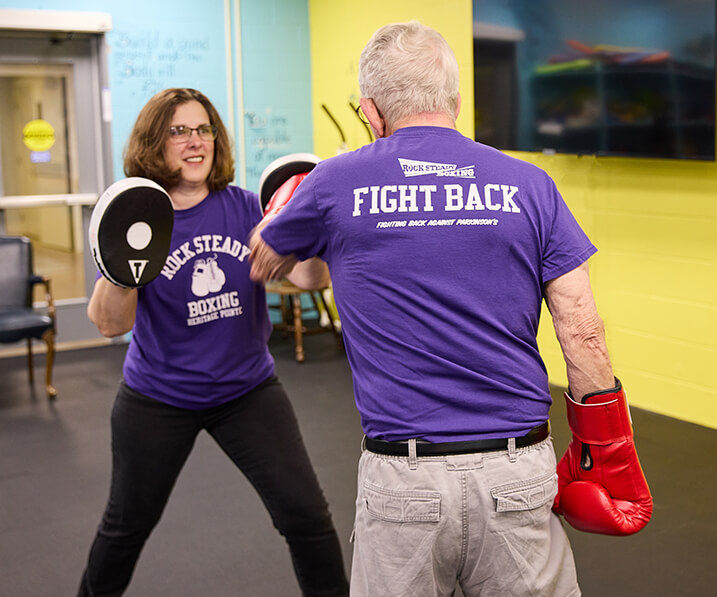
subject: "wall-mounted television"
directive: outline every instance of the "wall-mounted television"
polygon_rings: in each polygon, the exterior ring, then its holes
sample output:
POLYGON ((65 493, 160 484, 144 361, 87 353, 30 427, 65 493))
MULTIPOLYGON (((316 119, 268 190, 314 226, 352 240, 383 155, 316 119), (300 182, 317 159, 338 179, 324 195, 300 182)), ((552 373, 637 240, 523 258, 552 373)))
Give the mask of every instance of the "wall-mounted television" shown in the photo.
POLYGON ((612 156, 706 160, 715 160, 715 58, 716 0, 473 0, 475 99, 475 139, 503 150, 531 151, 612 156))

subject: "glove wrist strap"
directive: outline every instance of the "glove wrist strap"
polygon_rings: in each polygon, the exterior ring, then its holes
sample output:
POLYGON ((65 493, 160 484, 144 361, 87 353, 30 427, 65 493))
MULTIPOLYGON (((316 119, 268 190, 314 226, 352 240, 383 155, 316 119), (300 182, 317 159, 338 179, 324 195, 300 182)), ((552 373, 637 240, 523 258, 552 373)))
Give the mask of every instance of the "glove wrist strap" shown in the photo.
POLYGON ((567 415, 570 428, 574 436, 582 442, 591 445, 608 445, 613 443, 632 439, 633 434, 627 402, 622 387, 618 391, 597 393, 588 397, 592 402, 584 404, 576 402, 566 392, 567 415), (592 403, 595 399, 600 399, 600 403, 592 403))

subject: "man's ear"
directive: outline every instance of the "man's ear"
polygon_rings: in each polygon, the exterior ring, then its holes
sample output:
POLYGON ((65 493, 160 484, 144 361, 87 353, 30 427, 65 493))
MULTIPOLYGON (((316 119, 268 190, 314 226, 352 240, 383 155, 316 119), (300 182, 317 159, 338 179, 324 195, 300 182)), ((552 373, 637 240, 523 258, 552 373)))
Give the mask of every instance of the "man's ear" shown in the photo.
POLYGON ((368 120, 376 138, 384 137, 386 132, 386 124, 384 119, 371 98, 360 98, 359 102, 361 107, 361 109, 368 120))
POLYGON ((455 114, 455 119, 457 119, 460 112, 461 105, 462 99, 459 91, 457 95, 456 109, 455 114))

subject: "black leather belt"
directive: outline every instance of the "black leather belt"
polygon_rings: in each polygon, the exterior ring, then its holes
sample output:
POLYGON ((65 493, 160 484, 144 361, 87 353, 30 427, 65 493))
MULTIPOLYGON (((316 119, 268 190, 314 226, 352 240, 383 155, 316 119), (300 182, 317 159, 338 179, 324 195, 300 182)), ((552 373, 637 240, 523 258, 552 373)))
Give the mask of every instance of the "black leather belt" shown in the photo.
MULTIPOLYGON (((482 452, 507 450, 509 439, 505 438, 438 443, 416 442, 416 456, 424 456, 452 455, 482 452)), ((408 441, 401 441, 395 442, 369 438, 364 439, 366 449, 375 453, 396 456, 409 456, 408 441)), ((526 447, 544 441, 550 434, 549 420, 545 423, 530 430, 526 435, 515 438, 516 448, 526 447)))

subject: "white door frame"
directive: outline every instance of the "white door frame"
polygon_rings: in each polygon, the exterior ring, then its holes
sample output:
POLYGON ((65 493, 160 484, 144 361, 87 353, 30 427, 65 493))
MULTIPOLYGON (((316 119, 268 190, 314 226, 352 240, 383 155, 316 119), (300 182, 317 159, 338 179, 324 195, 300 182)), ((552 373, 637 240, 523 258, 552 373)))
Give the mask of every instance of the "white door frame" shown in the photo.
MULTIPOLYGON (((79 171, 78 187, 73 194, 46 196, 0 196, 0 216, 3 209, 18 206, 33 206, 65 204, 82 211, 83 239, 86 234, 92 207, 101 193, 113 179, 112 166, 111 123, 112 117, 107 66, 107 48, 104 34, 112 29, 112 17, 108 13, 47 10, 22 10, 0 9, 0 63, 11 64, 45 63, 71 65, 73 71, 74 93, 79 171)), ((84 260, 86 296, 56 301, 59 348, 96 342, 101 336, 87 318, 86 305, 94 284, 96 268, 89 252, 84 251, 84 260)))

